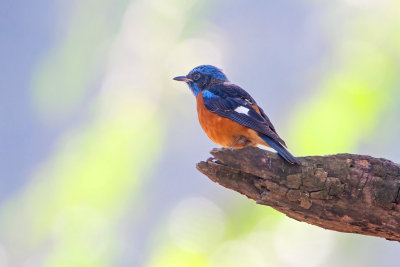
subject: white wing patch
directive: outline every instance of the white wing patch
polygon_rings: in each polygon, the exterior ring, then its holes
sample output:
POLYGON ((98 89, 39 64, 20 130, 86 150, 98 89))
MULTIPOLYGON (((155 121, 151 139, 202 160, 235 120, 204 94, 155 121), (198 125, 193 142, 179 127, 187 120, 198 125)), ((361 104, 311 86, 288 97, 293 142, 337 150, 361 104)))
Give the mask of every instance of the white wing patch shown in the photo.
POLYGON ((238 106, 234 111, 238 113, 244 114, 248 115, 249 109, 245 107, 241 106, 238 106))

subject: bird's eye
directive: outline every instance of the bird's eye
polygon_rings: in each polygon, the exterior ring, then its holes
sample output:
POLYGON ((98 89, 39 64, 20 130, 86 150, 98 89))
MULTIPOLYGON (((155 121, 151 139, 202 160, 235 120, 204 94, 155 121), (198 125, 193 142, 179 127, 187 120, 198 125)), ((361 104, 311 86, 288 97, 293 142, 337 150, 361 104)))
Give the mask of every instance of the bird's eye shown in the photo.
POLYGON ((193 76, 193 80, 196 81, 200 79, 201 75, 200 73, 195 73, 193 76))

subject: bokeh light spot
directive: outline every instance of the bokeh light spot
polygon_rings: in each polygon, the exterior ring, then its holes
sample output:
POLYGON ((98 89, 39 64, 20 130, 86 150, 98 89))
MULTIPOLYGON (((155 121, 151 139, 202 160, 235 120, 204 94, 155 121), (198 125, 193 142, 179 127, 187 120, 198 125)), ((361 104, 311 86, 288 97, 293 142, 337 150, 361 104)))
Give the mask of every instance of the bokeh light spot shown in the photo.
POLYGON ((246 242, 236 241, 232 241, 223 243, 221 247, 211 256, 209 266, 212 267, 241 267, 245 266, 258 267, 266 267, 263 256, 258 250, 246 242))
POLYGON ((213 202, 205 198, 199 197, 182 200, 172 211, 169 223, 169 229, 170 235, 174 242, 183 250, 187 250, 192 252, 201 253, 208 251, 210 249, 221 240, 225 232, 225 217, 220 208, 213 202))
POLYGON ((305 223, 301 223, 291 219, 284 219, 276 232, 274 245, 277 255, 281 261, 289 266, 293 266, 297 267, 306 266, 308 267, 319 266, 325 261, 334 248, 334 235, 332 231, 325 230, 305 223))

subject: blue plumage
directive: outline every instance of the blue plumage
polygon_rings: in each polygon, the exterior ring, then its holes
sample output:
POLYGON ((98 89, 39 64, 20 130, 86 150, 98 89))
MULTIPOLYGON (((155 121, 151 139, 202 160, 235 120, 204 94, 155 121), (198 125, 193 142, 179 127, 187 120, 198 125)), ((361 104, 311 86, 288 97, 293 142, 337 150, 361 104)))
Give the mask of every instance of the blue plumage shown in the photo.
MULTIPOLYGON (((226 129, 243 129, 243 125, 248 128, 239 133, 233 130, 223 131, 215 137, 215 130, 210 133, 213 137, 208 136, 214 140, 220 140, 215 142, 228 147, 241 147, 248 145, 267 144, 278 152, 278 154, 291 164, 302 164, 298 160, 285 149, 286 144, 279 136, 270 120, 261 108, 257 104, 255 100, 242 88, 229 82, 222 70, 210 65, 201 65, 190 71, 188 75, 175 77, 175 80, 186 82, 197 99, 201 98, 202 107, 218 116, 229 119, 233 123, 240 124, 242 127, 229 126, 225 126, 226 129), (252 135, 248 133, 251 128, 252 135), (242 144, 237 144, 239 139, 242 144)), ((205 119, 203 117, 203 123, 208 125, 202 129, 211 129, 216 127, 220 127, 220 120, 217 118, 215 125, 209 126, 210 116, 205 119)))
POLYGON ((222 71, 222 70, 211 65, 202 65, 193 69, 188 75, 190 75, 196 73, 201 73, 207 76, 210 76, 217 79, 225 81, 229 81, 228 80, 226 76, 222 71))
POLYGON ((195 96, 197 96, 204 88, 207 84, 212 84, 212 82, 216 80, 221 81, 228 81, 228 80, 224 73, 219 69, 213 66, 209 65, 202 65, 193 69, 186 77, 192 77, 187 83, 189 87, 195 96))
POLYGON ((279 155, 287 161, 292 164, 296 164, 301 165, 301 162, 296 158, 285 148, 279 143, 267 136, 263 135, 259 135, 263 140, 275 150, 276 150, 279 155))
POLYGON ((219 97, 204 98, 205 105, 207 109, 221 116, 229 119, 257 131, 258 132, 270 137, 285 146, 285 143, 279 136, 269 119, 251 96, 244 90, 238 86, 227 82, 219 83, 209 86, 209 88, 203 91, 203 95, 215 95, 219 97), (242 110, 247 110, 247 112, 238 112, 238 108, 242 110), (256 111, 254 107, 258 107, 260 114, 256 111))
POLYGON ((198 94, 202 91, 201 88, 199 88, 197 84, 192 82, 188 82, 189 87, 194 95, 197 97, 198 94))
POLYGON ((219 96, 207 90, 204 90, 202 94, 204 100, 206 101, 211 98, 218 98, 219 96))

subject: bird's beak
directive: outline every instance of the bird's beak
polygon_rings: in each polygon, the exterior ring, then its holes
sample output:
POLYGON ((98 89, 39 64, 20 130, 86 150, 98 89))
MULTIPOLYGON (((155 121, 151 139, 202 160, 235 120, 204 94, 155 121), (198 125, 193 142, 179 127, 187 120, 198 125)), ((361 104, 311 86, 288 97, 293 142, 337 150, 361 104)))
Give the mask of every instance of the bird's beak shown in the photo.
POLYGON ((193 81, 185 76, 176 76, 178 77, 174 77, 173 80, 180 81, 188 82, 192 82, 193 81))

